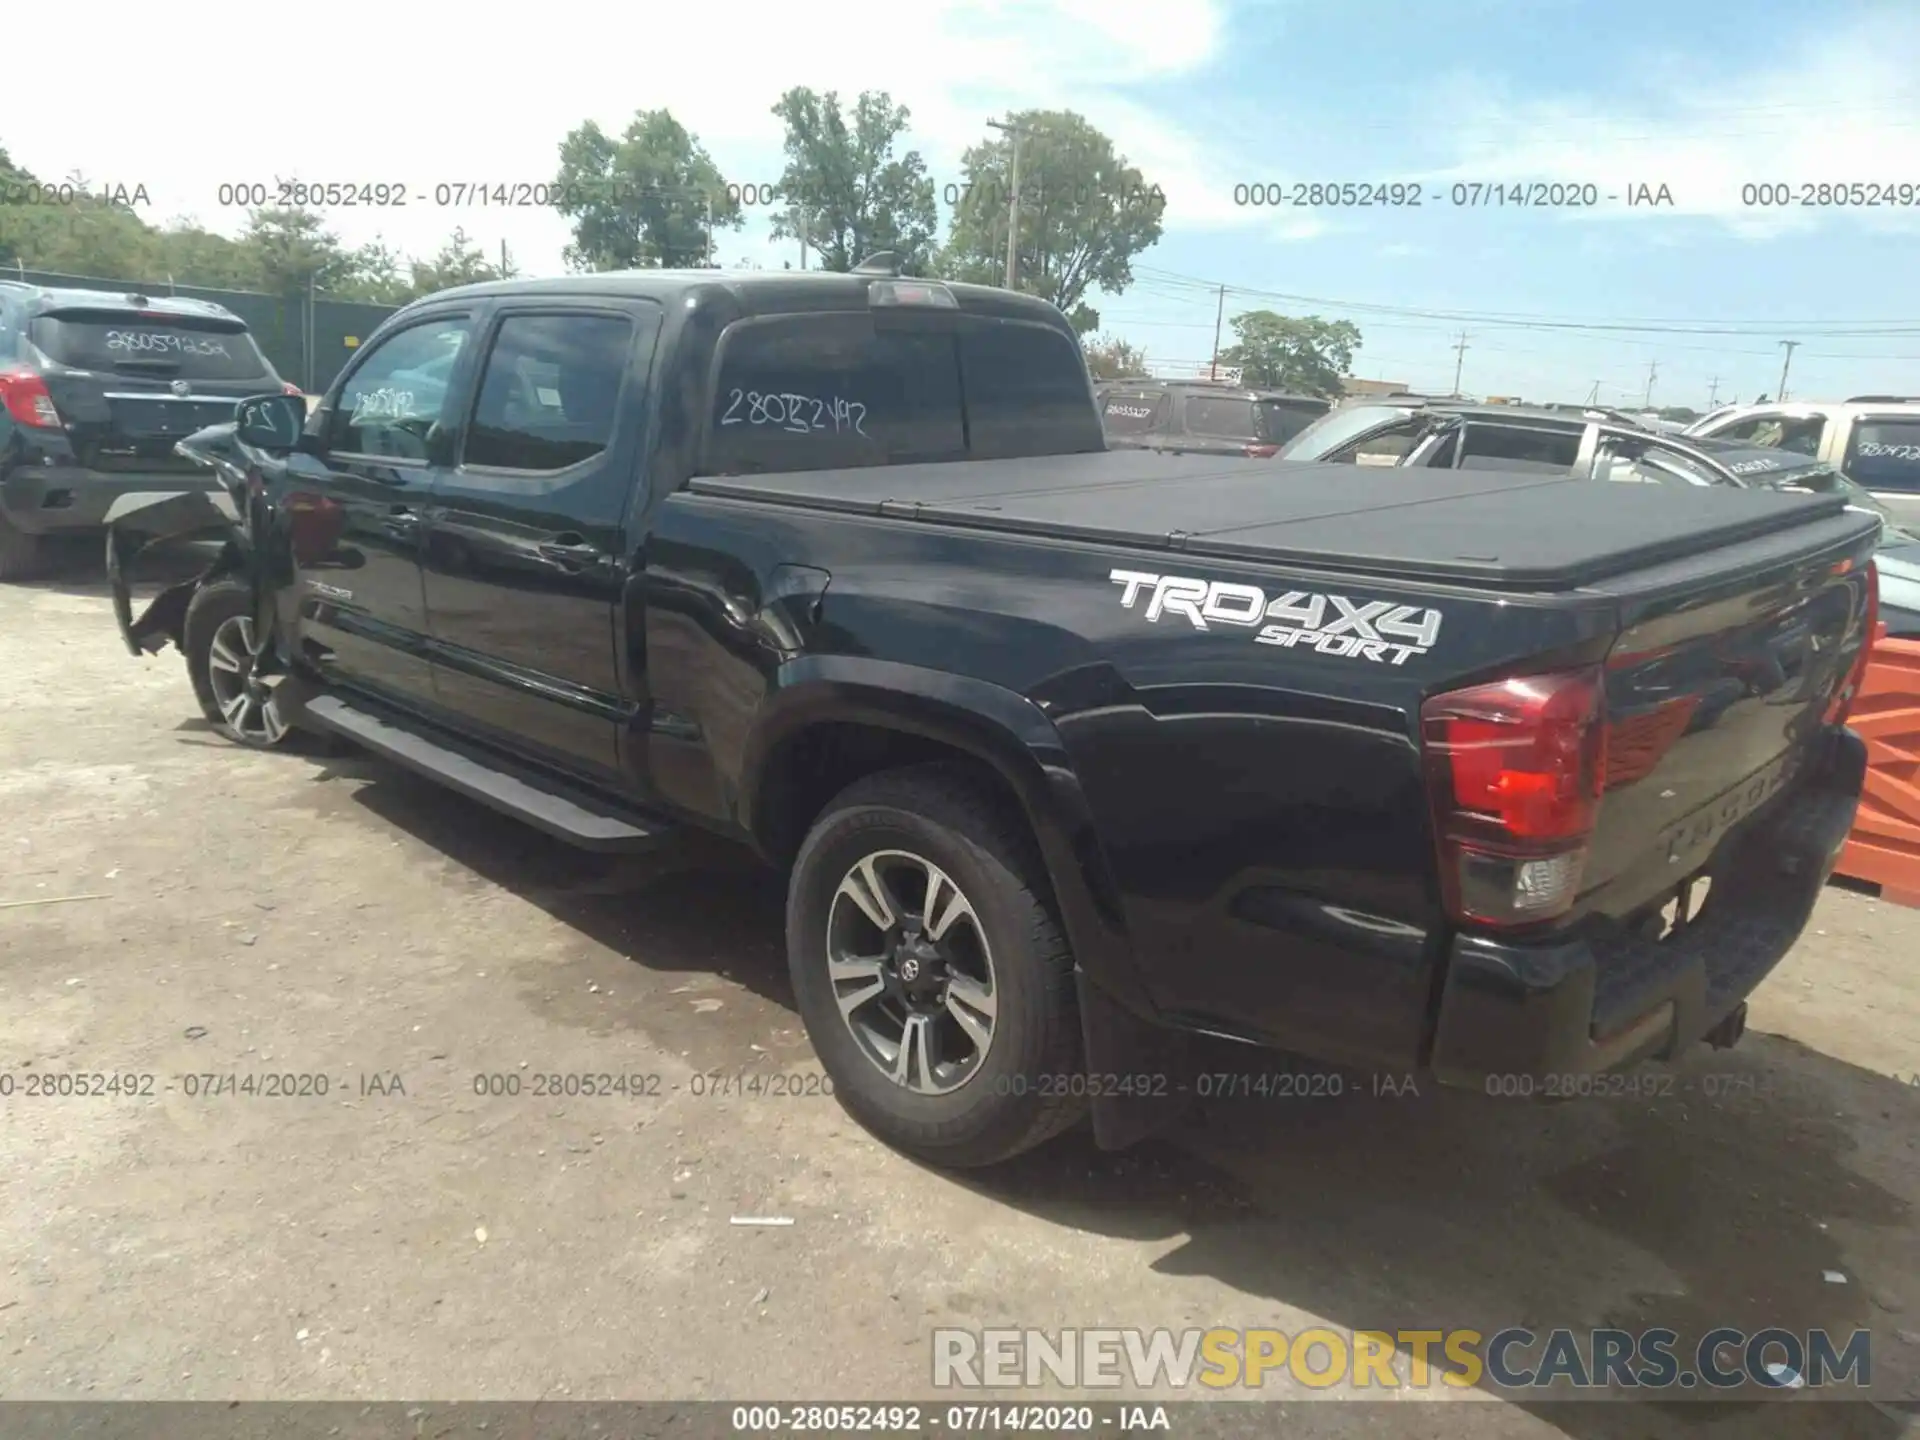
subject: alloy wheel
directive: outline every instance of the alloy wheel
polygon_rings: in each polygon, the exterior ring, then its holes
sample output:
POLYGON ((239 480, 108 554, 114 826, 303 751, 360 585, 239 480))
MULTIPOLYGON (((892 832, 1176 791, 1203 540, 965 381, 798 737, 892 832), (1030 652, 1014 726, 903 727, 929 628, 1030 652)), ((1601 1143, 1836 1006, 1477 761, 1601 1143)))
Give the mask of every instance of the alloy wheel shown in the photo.
POLYGON ((830 982, 840 1014, 864 1056, 896 1084, 922 1095, 940 1095, 958 1089, 977 1073, 993 1042, 998 997, 991 950, 981 921, 969 899, 949 875, 924 857, 898 849, 868 853, 850 868, 832 896, 827 923, 827 957, 830 982))
POLYGON ((208 655, 208 679, 217 707, 230 728, 245 742, 257 745, 277 745, 288 729, 281 719, 275 692, 280 677, 259 674, 258 665, 261 652, 251 616, 235 615, 221 622, 212 637, 208 655))

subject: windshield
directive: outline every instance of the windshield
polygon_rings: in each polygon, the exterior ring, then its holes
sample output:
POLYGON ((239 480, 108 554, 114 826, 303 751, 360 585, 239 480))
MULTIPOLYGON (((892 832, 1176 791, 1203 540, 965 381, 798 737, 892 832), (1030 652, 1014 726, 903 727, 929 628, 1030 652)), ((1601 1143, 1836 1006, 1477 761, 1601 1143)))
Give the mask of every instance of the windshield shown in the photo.
POLYGON ((1404 418, 1409 412, 1399 407, 1379 405, 1363 405, 1333 411, 1298 432, 1278 452, 1277 459, 1316 460, 1373 429, 1404 418))

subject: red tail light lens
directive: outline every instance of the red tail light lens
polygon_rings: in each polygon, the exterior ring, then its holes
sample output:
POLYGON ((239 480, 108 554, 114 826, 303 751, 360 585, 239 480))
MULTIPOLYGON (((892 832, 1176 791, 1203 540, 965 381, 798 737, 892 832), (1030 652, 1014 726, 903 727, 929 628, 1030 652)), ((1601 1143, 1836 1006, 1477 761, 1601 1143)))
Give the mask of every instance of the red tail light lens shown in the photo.
POLYGON ((1827 725, 1843 725, 1848 718, 1853 704, 1864 682, 1871 658, 1871 650, 1879 627, 1878 612, 1878 582, 1877 567, 1870 563, 1865 567, 1866 590, 1862 642, 1845 680, 1830 701, 1825 718, 1827 725))
POLYGON ((1248 444, 1243 447, 1243 454, 1249 458, 1270 458, 1276 455, 1280 446, 1276 444, 1248 444))
POLYGON ((1564 912, 1574 901, 1607 774, 1604 673, 1596 667, 1580 671, 1516 677, 1430 698, 1422 707, 1423 739, 1447 911, 1457 920, 1499 925, 1530 924, 1564 912))
POLYGON ((0 370, 0 401, 15 422, 34 428, 60 428, 62 421, 44 381, 39 375, 27 370, 0 370))

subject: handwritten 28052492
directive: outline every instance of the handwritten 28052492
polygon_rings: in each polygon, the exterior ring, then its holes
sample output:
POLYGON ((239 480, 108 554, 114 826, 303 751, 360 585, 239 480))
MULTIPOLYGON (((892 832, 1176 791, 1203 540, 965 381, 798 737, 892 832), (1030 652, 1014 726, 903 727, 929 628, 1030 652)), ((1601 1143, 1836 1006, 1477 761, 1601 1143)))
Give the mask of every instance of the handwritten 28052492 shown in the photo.
POLYGON ((814 396, 791 392, 766 393, 734 387, 729 389, 727 403, 718 422, 722 426, 745 424, 756 426, 771 425, 791 433, 806 434, 822 431, 849 432, 868 437, 863 424, 868 409, 863 403, 836 396, 814 396))

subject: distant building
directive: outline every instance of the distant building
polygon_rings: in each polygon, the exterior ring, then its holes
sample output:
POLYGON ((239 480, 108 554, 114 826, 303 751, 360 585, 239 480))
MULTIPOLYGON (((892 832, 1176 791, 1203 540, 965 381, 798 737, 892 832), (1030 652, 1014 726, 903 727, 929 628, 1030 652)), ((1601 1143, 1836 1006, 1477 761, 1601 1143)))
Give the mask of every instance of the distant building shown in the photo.
POLYGON ((1344 394, 1349 397, 1360 396, 1374 396, 1406 393, 1410 387, 1404 382, 1390 381, 1345 377, 1342 382, 1344 394))

